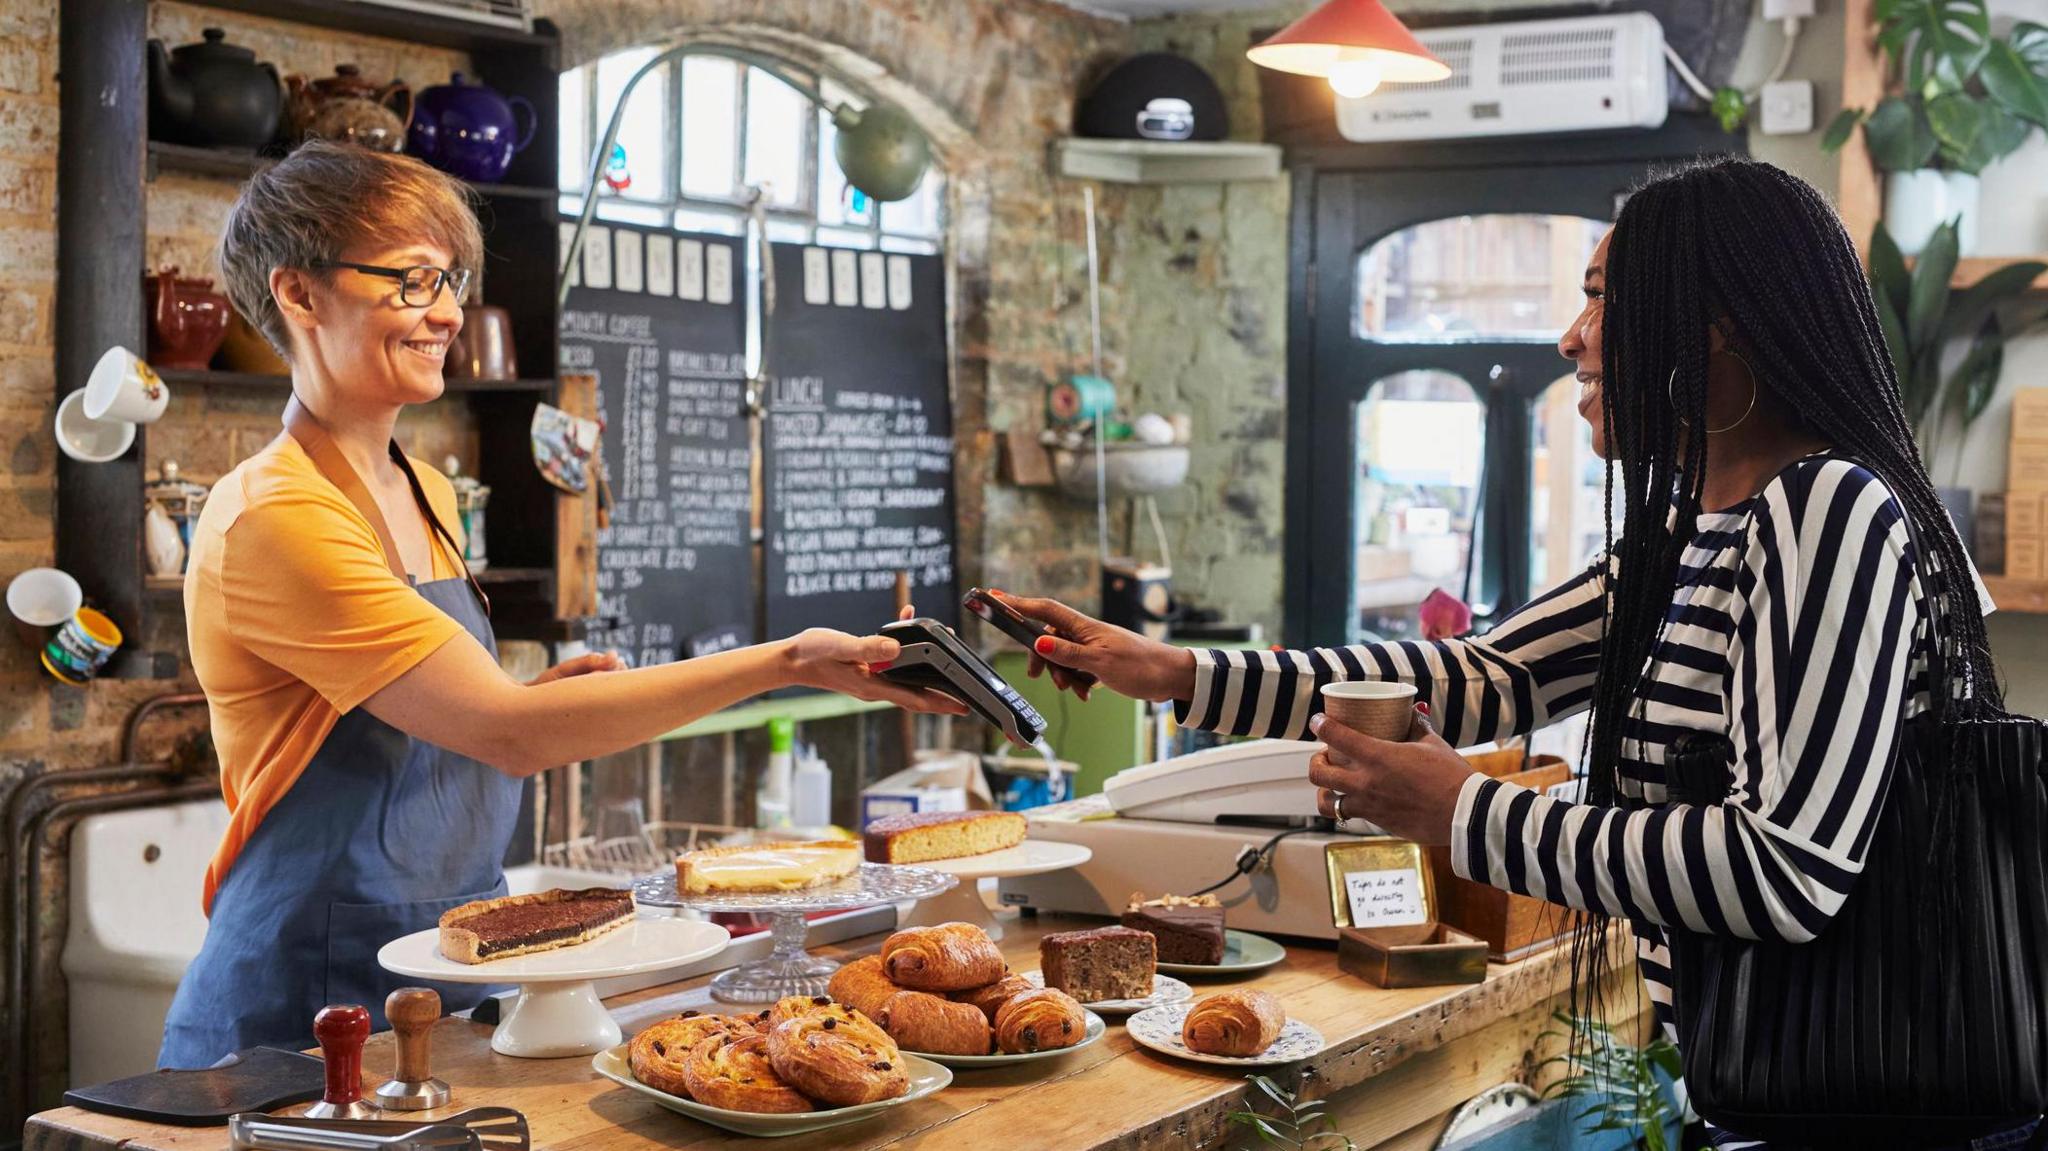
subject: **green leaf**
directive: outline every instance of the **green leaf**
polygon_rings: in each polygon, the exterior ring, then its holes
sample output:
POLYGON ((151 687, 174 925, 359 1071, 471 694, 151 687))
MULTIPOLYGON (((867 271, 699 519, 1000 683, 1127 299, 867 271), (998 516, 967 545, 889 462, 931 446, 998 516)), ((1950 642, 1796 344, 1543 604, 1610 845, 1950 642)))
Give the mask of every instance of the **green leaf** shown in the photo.
POLYGON ((2029 70, 2037 77, 2048 81, 2048 26, 2028 21, 2023 21, 2015 24, 2005 40, 2029 70))
POLYGON ((2002 374, 2005 336, 1995 313, 1988 316, 1974 338, 1969 351, 1953 373, 1948 386, 1954 399, 1954 405, 1967 428, 1988 406, 2002 374))
POLYGON ((1926 167, 1934 155, 1939 143, 1932 131, 1924 108, 1918 100, 1888 96, 1873 109, 1864 125, 1867 140, 1873 161, 1884 171, 1908 171, 1926 167))
POLYGON ((1884 23, 1879 39, 1895 57, 1905 51, 1908 87, 1917 90, 1929 79, 1941 75, 1960 87, 1976 69, 1990 37, 1989 17, 1983 0, 1914 0, 1889 6, 1890 16, 1884 23))
MULTIPOLYGON (((1987 93, 2013 115, 2038 125, 2048 126, 2048 83, 2034 71, 2016 43, 2009 40, 1999 40, 1992 43, 1981 66, 1980 75, 1987 93)), ((2041 38, 2048 42, 2048 34, 2041 38)))
POLYGON ((1740 89, 1725 85, 1715 89, 1711 103, 1712 111, 1723 131, 1732 134, 1741 127, 1748 114, 1748 102, 1740 89))
POLYGON ((1893 364, 1908 416, 1917 422, 1918 417, 1914 408, 1915 384, 1911 372, 1911 360, 1903 322, 1899 310, 1885 294, 1879 292, 1874 299, 1881 331, 1893 364))
POLYGON ((1951 301, 1943 327, 1943 341, 1959 338, 1978 330, 1986 317, 2001 304, 2027 291, 2035 279, 2048 269, 2048 263, 2036 261, 2020 261, 2001 266, 1955 294, 1951 301))
POLYGON ((1854 129, 1864 119, 1865 113, 1861 108, 1845 108, 1831 121, 1821 140, 1821 147, 1824 153, 1835 154, 1845 145, 1854 129))
POLYGON ((1917 351, 1937 342, 1947 306, 1950 283, 1958 257, 1958 221, 1952 218, 1936 228, 1923 248, 1912 272, 1908 309, 1905 318, 1909 347, 1917 351))
POLYGON ((1870 277, 1874 294, 1888 299, 1896 315, 1903 315, 1908 307, 1910 288, 1910 273, 1898 246, 1881 222, 1873 230, 1870 247, 1870 277))
POLYGON ((2016 149, 2031 130, 2029 124, 1992 101, 1963 93, 1952 93, 1928 102, 1926 109, 1929 124, 1940 145, 1944 162, 1951 168, 1973 174, 2016 149))

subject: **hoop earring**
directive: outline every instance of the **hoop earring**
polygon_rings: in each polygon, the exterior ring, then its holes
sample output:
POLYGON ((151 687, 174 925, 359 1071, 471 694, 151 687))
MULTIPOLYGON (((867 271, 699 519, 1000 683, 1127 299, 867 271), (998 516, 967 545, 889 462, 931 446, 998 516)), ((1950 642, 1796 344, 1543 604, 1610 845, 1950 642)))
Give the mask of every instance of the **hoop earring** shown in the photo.
MULTIPOLYGON (((1745 422, 1753 412, 1757 400, 1758 390, 1758 382, 1754 370, 1745 357, 1731 348, 1726 352, 1743 364, 1750 379, 1752 390, 1748 405, 1743 413, 1737 419, 1721 428, 1710 428, 1706 430, 1706 435, 1718 435, 1731 431, 1745 422)), ((1675 390, 1675 365, 1667 381, 1667 400, 1676 409, 1675 390)), ((1679 416, 1678 421, 1681 426, 1689 426, 1688 421, 1679 416)))

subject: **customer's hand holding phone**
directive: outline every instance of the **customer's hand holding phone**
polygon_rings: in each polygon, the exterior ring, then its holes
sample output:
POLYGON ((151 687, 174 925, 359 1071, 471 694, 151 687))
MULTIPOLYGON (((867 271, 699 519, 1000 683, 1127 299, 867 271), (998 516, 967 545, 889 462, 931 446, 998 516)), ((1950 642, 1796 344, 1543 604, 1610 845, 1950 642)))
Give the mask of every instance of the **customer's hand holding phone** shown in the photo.
POLYGON ((1055 685, 1086 699, 1094 681, 1127 697, 1150 701, 1188 698, 1193 693, 1195 661, 1192 653, 1087 616, 1055 600, 1013 596, 996 590, 988 594, 1022 615, 1052 628, 1052 632, 1034 637, 1029 672, 1033 678, 1049 673, 1055 685))

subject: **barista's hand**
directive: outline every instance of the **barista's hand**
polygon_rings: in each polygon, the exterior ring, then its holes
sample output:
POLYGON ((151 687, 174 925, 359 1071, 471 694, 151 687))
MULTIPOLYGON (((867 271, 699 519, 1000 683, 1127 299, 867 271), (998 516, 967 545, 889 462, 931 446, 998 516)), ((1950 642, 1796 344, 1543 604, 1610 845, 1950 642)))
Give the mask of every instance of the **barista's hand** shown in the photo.
POLYGON ((1049 625, 1055 632, 1037 639, 1028 672, 1033 678, 1048 670, 1056 686, 1087 699, 1090 686, 1072 673, 1084 672, 1109 689, 1135 699, 1150 701, 1187 700, 1194 691, 1195 659, 1193 653, 1096 620, 1054 600, 1013 596, 999 591, 993 593, 1026 616, 1049 625))
POLYGON ((789 681, 792 685, 821 688, 863 700, 888 702, 912 711, 956 715, 968 715, 966 707, 953 697, 929 690, 906 687, 881 678, 873 669, 874 665, 886 665, 901 653, 898 641, 881 636, 857 637, 831 629, 813 628, 780 643, 789 681))
POLYGON ((623 670, 626 666, 624 660, 614 651, 587 653, 562 662, 544 671, 528 682, 528 686, 536 686, 557 680, 571 678, 588 674, 609 672, 623 670))
POLYGON ((1448 845, 1460 791, 1473 772, 1467 762, 1438 735, 1420 707, 1413 716, 1408 741, 1397 743, 1376 739, 1318 713, 1311 721, 1311 732, 1327 746, 1311 758, 1309 778, 1318 788, 1318 811, 1331 818, 1364 818, 1394 835, 1427 846, 1448 845), (1342 796, 1341 816, 1336 806, 1342 796))

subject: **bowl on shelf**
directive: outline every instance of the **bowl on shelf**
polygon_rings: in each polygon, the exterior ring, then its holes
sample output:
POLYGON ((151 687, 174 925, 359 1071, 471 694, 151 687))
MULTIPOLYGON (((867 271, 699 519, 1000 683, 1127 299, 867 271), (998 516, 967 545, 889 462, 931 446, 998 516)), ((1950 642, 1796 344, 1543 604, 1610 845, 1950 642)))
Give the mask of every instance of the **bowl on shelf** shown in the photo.
MULTIPOLYGON (((1112 442, 1104 445, 1103 469, 1109 495, 1119 497, 1153 495, 1177 488, 1186 480, 1190 465, 1190 449, 1186 444, 1158 445, 1130 442, 1112 442)), ((1096 456, 1092 445, 1073 450, 1057 449, 1052 452, 1056 479, 1061 490, 1074 499, 1093 499, 1096 494, 1096 456)))

